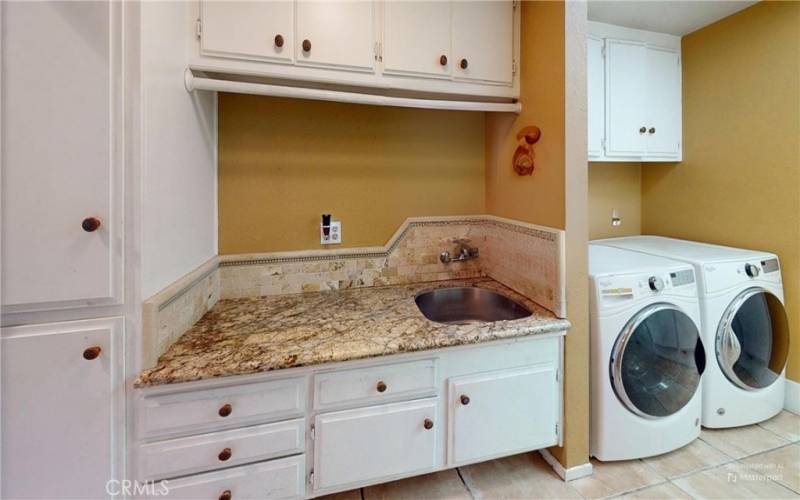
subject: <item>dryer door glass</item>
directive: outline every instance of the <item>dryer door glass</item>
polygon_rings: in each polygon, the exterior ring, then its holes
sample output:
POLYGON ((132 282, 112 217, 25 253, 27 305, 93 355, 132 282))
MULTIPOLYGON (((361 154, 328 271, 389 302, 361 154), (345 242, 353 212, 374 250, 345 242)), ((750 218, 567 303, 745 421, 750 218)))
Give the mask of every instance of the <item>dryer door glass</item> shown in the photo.
POLYGON ((778 379, 787 362, 789 339, 788 322, 783 304, 776 296, 761 288, 754 288, 745 291, 733 301, 723 316, 717 331, 716 342, 716 352, 719 365, 729 380, 740 388, 751 390, 768 387, 778 379))
POLYGON ((697 326, 687 315, 670 305, 657 304, 640 311, 628 324, 617 339, 612 356, 610 369, 615 392, 624 405, 633 412, 643 417, 665 417, 680 411, 693 397, 699 386, 704 354, 697 326))

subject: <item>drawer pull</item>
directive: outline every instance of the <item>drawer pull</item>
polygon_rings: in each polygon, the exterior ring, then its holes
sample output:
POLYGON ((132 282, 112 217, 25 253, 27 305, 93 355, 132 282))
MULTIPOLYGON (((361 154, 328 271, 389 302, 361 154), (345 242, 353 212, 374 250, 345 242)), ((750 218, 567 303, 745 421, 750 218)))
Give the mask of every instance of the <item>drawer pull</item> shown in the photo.
POLYGON ((650 127, 648 131, 649 133, 650 134, 654 134, 656 131, 655 127, 651 127, 651 129, 650 127))
POLYGON ((468 63, 467 59, 463 58, 465 59, 461 59, 460 64, 460 68, 466 70, 468 67, 468 63))
POLYGON ((93 360, 97 358, 100 354, 103 349, 99 346, 93 346, 88 348, 83 351, 83 358, 87 360, 93 360))
POLYGON ((302 50, 305 52, 310 52, 311 48, 311 44, 310 40, 306 39, 302 41, 302 50))
POLYGON ((219 410, 218 412, 219 416, 224 418, 225 417, 229 416, 232 412, 232 406, 229 404, 224 404, 219 410))
POLYGON ((447 56, 445 55, 441 55, 439 61, 440 65, 442 66, 446 66, 448 61, 447 56))
POLYGON ((231 500, 232 498, 232 493, 230 490, 226 490, 222 492, 219 497, 219 500, 231 500))
POLYGON ((282 35, 278 34, 274 36, 274 45, 279 48, 283 47, 284 43, 284 39, 282 35))
POLYGON ((219 453, 218 457, 220 461, 226 461, 230 459, 232 455, 232 450, 229 448, 225 448, 219 453))
POLYGON ((645 127, 640 127, 639 132, 640 134, 644 134, 647 130, 647 128, 645 127))
POLYGON ((466 395, 461 395, 460 397, 460 401, 462 405, 468 405, 470 402, 470 398, 466 395))
POLYGON ((377 384, 377 391, 381 393, 385 392, 387 390, 387 386, 384 381, 379 381, 377 384))
POLYGON ((424 428, 427 430, 429 430, 433 428, 434 424, 432 420, 426 418, 424 421, 424 428))
POLYGON ((81 226, 84 231, 89 232, 93 232, 100 228, 101 224, 101 219, 94 217, 88 217, 83 220, 81 226))

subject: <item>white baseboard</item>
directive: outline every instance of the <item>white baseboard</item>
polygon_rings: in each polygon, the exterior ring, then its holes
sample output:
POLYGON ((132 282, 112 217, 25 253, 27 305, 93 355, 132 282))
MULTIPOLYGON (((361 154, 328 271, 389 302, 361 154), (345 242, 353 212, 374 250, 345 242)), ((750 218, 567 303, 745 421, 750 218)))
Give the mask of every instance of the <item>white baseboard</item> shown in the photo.
POLYGON ((795 414, 800 415, 800 383, 787 379, 785 389, 786 391, 784 407, 786 410, 795 414))
POLYGON ((538 451, 543 458, 553 469, 562 480, 569 481, 592 475, 592 465, 590 462, 565 469, 557 459, 546 449, 542 449, 538 451))

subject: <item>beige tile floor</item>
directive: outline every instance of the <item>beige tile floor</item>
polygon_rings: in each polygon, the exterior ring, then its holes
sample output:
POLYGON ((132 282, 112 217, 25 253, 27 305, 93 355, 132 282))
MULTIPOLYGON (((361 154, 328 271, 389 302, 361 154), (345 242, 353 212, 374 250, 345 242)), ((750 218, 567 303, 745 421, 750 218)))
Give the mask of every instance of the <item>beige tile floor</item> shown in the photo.
POLYGON ((703 430, 700 438, 683 448, 667 454, 647 459, 604 463, 593 460, 594 472, 592 476, 564 483, 537 453, 529 453, 436 473, 346 492, 325 498, 329 500, 461 500, 588 499, 613 497, 631 499, 728 499, 767 500, 789 498, 800 499, 800 416, 784 412, 768 421, 748 427, 720 430, 703 430))

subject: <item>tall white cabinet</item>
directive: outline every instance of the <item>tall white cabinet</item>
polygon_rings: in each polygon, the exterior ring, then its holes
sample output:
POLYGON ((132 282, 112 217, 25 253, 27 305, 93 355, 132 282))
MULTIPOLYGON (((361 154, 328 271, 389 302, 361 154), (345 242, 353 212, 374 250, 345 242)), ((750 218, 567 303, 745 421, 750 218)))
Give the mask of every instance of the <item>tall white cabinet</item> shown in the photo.
POLYGON ((589 160, 594 161, 681 161, 682 147, 680 37, 625 28, 599 23, 591 23, 587 49, 589 160))
POLYGON ((0 144, 2 151, 2 214, 1 227, 3 329, 0 338, 0 426, 2 441, 0 492, 2 498, 103 498, 107 481, 121 473, 124 410, 123 357, 124 324, 123 267, 123 153, 124 135, 122 3, 109 0, 92 2, 0 2, 1 61, 0 144))

